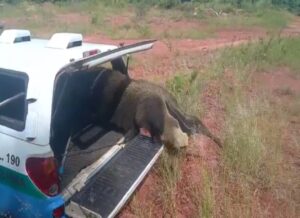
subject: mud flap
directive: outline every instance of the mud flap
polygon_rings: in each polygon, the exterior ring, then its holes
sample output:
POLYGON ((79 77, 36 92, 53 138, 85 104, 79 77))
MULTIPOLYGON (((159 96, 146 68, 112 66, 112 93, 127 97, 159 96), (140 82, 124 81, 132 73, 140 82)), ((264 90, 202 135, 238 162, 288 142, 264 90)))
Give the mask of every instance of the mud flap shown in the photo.
POLYGON ((74 195, 71 199, 69 211, 70 215, 76 217, 84 217, 84 215, 87 217, 114 217, 124 205, 135 190, 145 177, 163 150, 163 146, 161 144, 153 143, 151 139, 142 136, 138 136, 132 140, 111 159, 89 182, 80 192, 74 195))

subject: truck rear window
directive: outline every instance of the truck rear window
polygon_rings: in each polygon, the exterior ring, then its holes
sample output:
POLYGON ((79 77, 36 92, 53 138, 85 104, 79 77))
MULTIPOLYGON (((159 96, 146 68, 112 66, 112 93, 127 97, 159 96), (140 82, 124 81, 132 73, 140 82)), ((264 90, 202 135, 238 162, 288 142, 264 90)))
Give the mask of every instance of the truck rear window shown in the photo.
POLYGON ((25 126, 25 122, 27 114, 27 110, 26 95, 28 82, 28 78, 25 73, 8 70, 2 69, 0 67, 0 125, 6 126, 15 130, 20 131, 24 130, 25 126))

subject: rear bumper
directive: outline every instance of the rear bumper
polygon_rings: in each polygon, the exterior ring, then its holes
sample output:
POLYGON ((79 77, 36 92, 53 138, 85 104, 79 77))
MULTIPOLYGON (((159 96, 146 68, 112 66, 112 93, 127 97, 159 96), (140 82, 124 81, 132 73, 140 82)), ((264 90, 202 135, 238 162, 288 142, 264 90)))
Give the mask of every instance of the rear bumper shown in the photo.
POLYGON ((65 203, 61 196, 51 197, 37 198, 17 191, 7 186, 0 183, 0 191, 1 195, 0 200, 0 216, 7 214, 14 218, 53 218, 52 214, 55 209, 61 206, 65 203))

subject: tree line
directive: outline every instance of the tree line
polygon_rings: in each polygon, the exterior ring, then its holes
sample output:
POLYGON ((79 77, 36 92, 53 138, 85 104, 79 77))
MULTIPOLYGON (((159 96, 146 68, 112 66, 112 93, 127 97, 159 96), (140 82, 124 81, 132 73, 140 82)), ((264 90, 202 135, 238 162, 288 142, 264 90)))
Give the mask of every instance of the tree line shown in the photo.
MULTIPOLYGON (((175 7, 181 4, 227 4, 238 8, 242 8, 251 6, 256 7, 257 5, 281 7, 297 13, 300 15, 300 0, 92 0, 95 1, 100 1, 111 4, 125 3, 136 4, 154 5, 159 6, 165 8, 170 8, 175 7)), ((79 0, 0 0, 0 2, 4 2, 12 4, 17 3, 24 1, 30 1, 39 3, 48 2, 79 1, 79 0)), ((90 0, 80 0, 82 1, 92 1, 90 0)))

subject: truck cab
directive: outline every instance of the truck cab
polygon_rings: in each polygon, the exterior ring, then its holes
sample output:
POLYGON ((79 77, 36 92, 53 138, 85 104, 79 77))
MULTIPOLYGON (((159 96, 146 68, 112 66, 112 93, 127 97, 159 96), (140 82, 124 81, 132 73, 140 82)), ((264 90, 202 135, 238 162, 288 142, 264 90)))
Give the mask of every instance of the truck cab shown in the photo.
POLYGON ((30 31, 14 29, 3 31, 0 37, 0 194, 0 217, 18 217, 22 218, 31 217, 114 217, 120 210, 147 174, 161 153, 163 148, 161 144, 154 143, 148 138, 140 135, 126 143, 122 134, 105 128, 92 121, 93 117, 88 106, 90 104, 89 93, 91 85, 100 72, 111 68, 127 74, 127 67, 123 58, 130 54, 147 50, 153 47, 154 41, 146 41, 130 45, 119 47, 112 45, 84 43, 82 34, 68 33, 56 33, 49 39, 36 39, 31 37, 30 31))

